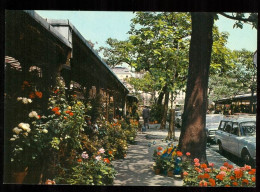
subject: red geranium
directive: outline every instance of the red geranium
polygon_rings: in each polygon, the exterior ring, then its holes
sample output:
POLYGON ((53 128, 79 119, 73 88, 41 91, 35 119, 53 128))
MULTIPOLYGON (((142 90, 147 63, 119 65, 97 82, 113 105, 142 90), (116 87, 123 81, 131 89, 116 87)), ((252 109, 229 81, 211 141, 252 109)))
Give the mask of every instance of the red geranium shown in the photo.
POLYGON ((216 185, 215 180, 211 178, 210 177, 209 182, 212 187, 215 187, 216 185))
POLYGON ((54 113, 57 115, 60 115, 60 112, 58 111, 54 113))
POLYGON ((243 171, 239 169, 235 169, 234 171, 236 179, 237 178, 238 179, 242 177, 243 175, 243 171))
POLYGON ((58 112, 60 110, 59 107, 55 107, 51 110, 54 112, 58 112))
POLYGON ((160 151, 164 149, 160 146, 157 148, 159 152, 160 151))
POLYGON ((200 168, 207 168, 207 164, 204 163, 204 164, 199 165, 202 167, 200 168))
POLYGON ((64 112, 68 114, 72 111, 68 110, 66 111, 64 112))
POLYGON ((75 115, 71 112, 68 114, 71 116, 75 115))
POLYGON ((224 177, 224 175, 223 174, 219 174, 215 177, 218 179, 222 181, 224 177))
POLYGON ((38 98, 42 98, 42 92, 40 92, 36 91, 35 94, 38 98))
POLYGON ((244 184, 248 185, 249 181, 247 179, 243 179, 242 182, 244 184))
POLYGON ((248 174, 253 175, 256 173, 256 169, 251 169, 248 173, 248 174))
POLYGON ((110 162, 111 161, 107 158, 104 158, 103 160, 104 162, 109 164, 110 162))
POLYGON ((228 162, 224 162, 223 166, 224 165, 226 167, 230 166, 229 165, 228 162))
POLYGON ((32 91, 29 95, 30 100, 31 99, 35 98, 35 95, 32 91))
POLYGON ((182 156, 183 155, 181 151, 177 151, 176 154, 178 156, 182 156))

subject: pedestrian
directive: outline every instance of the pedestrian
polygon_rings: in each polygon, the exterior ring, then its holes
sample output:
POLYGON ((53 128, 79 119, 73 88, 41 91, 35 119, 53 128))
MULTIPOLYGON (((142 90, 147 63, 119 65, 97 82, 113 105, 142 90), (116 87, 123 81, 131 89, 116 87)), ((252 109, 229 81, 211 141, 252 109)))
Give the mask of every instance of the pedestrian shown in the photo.
POLYGON ((149 130, 149 122, 150 112, 147 105, 146 107, 145 105, 145 107, 142 112, 142 116, 144 121, 144 125, 145 131, 147 127, 149 130))

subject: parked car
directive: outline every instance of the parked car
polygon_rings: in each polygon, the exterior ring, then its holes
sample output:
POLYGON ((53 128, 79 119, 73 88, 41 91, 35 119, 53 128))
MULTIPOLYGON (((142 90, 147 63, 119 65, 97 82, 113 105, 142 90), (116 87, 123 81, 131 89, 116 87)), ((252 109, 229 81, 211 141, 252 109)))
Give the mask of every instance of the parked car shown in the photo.
POLYGON ((225 117, 221 114, 207 114, 206 117, 206 128, 205 126, 207 138, 207 142, 213 142, 214 144, 215 140, 215 133, 218 129, 218 128, 220 121, 225 117))
POLYGON ((176 111, 175 114, 175 123, 176 127, 180 128, 182 124, 182 111, 176 111))
POLYGON ((223 120, 221 121, 215 136, 216 142, 219 146, 219 151, 220 153, 224 153, 226 151, 242 159, 244 164, 255 165, 256 153, 256 119, 248 118, 237 118, 239 119, 223 120))

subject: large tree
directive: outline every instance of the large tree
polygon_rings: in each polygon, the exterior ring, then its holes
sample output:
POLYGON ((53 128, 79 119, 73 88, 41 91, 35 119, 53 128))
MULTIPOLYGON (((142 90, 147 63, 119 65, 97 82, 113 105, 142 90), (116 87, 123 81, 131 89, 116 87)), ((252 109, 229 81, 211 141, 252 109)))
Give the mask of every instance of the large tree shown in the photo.
POLYGON ((173 13, 167 12, 163 13, 143 12, 137 12, 135 17, 132 20, 131 29, 129 32, 130 36, 127 41, 118 41, 114 39, 108 39, 107 42, 111 48, 103 48, 105 58, 108 64, 112 66, 123 63, 127 63, 137 71, 143 70, 149 72, 151 75, 153 80, 160 83, 158 87, 157 91, 161 91, 166 95, 164 106, 163 119, 161 122, 161 129, 165 128, 167 112, 168 108, 169 92, 177 90, 185 85, 186 73, 188 62, 187 48, 189 43, 190 31, 190 15, 187 13, 173 13))
MULTIPOLYGON (((195 12, 191 13, 192 23, 192 33, 189 54, 189 68, 186 93, 184 110, 183 117, 183 121, 179 143, 179 149, 183 152, 191 152, 191 156, 199 158, 203 162, 207 162, 206 153, 206 139, 205 126, 207 103, 208 80, 209 76, 209 70, 211 59, 212 48, 213 40, 212 35, 214 20, 217 16, 217 13, 207 13, 201 12, 199 13, 195 12)), ((256 27, 257 18, 256 14, 252 14, 247 18, 245 18, 245 15, 241 13, 231 16, 224 13, 219 13, 222 15, 231 19, 237 20, 235 26, 242 28, 242 22, 252 22, 254 27, 256 27)))

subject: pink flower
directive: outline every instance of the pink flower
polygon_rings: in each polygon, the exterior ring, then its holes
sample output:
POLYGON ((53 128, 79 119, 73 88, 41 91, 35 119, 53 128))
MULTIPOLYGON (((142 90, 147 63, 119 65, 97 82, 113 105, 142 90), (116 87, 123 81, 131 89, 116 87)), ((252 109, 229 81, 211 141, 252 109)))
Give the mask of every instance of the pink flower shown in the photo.
POLYGON ((104 148, 100 148, 99 151, 101 153, 105 153, 105 152, 104 148))
POLYGON ((196 162, 194 165, 198 167, 200 166, 200 163, 196 162))
POLYGON ((195 158, 194 161, 194 163, 199 163, 199 159, 197 158, 195 158))
POLYGON ((185 176, 189 175, 188 174, 188 172, 184 171, 183 174, 185 176))
POLYGON ((195 170, 199 173, 203 171, 197 167, 195 167, 195 170))
POLYGON ((204 171, 206 172, 210 172, 212 170, 209 168, 205 168, 204 171))
POLYGON ((247 165, 244 165, 245 170, 251 170, 251 166, 247 165))
POLYGON ((207 187, 207 182, 205 180, 201 180, 203 181, 200 181, 199 185, 202 187, 207 187))
POLYGON ((227 169, 227 167, 223 166, 221 166, 220 169, 222 171, 226 171, 227 169))
POLYGON ((210 168, 211 167, 214 167, 214 163, 209 163, 210 168))
POLYGON ((83 159, 87 159, 89 157, 87 153, 85 152, 83 152, 81 156, 82 156, 83 159))
POLYGON ((190 156, 191 155, 190 152, 186 152, 186 156, 190 156))
POLYGON ((96 160, 100 161, 101 160, 101 156, 99 156, 95 157, 96 160))
POLYGON ((226 172, 224 171, 219 172, 220 175, 222 175, 226 176, 226 172))
POLYGON ((240 170, 245 171, 247 169, 245 167, 241 167, 240 170))

